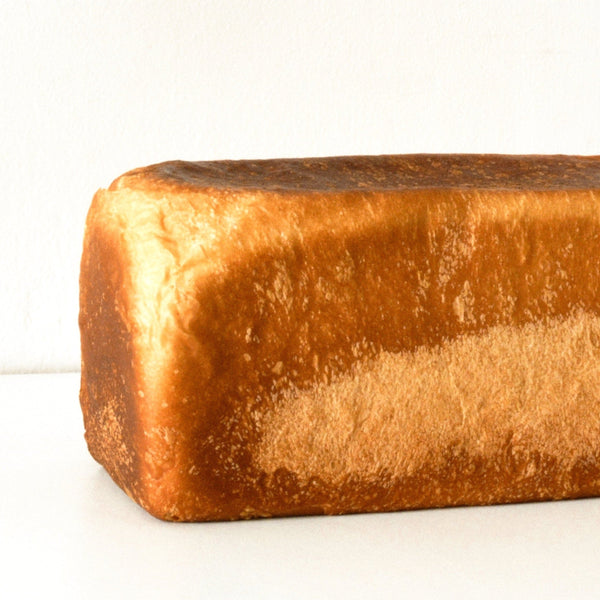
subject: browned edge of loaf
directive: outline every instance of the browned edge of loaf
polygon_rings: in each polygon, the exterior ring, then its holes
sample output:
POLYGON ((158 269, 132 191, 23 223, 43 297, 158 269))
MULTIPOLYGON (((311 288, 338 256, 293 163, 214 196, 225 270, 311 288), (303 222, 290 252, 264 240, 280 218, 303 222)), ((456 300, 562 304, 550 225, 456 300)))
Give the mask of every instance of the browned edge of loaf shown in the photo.
POLYGON ((196 193, 200 190, 225 190, 270 191, 280 193, 341 192, 360 192, 443 189, 521 190, 538 191, 577 189, 600 189, 600 175, 598 167, 600 156, 546 155, 455 154, 424 154, 264 159, 251 160, 183 161, 169 161, 131 170, 114 180, 108 189, 135 188, 196 193))
POLYGON ((144 505, 144 496, 140 453, 143 439, 143 424, 137 412, 135 359, 133 353, 132 333, 127 318, 130 300, 128 293, 130 289, 128 256, 123 246, 117 229, 107 227, 105 222, 98 222, 97 216, 101 211, 99 195, 97 194, 88 213, 80 273, 80 305, 79 324, 81 332, 81 374, 80 401, 84 419, 85 436, 90 453, 107 471, 116 483, 131 497, 144 505))

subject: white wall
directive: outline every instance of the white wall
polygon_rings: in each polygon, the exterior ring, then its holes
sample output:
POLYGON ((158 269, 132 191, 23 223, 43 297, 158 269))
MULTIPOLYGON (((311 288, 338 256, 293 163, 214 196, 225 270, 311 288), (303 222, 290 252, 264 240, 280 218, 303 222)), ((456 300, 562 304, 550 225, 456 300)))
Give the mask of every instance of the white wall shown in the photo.
POLYGON ((164 160, 421 152, 600 153, 600 2, 528 1, 306 1, 138 1, 18 2, 3 2, 0 12, 0 371, 76 370, 79 362, 77 282, 84 218, 94 191, 127 169, 164 160))

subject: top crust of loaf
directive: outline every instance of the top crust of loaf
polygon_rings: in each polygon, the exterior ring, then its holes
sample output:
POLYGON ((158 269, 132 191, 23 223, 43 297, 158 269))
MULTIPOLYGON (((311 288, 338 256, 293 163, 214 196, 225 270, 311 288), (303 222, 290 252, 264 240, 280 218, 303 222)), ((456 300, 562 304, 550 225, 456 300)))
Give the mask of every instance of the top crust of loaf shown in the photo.
POLYGON ((496 190, 562 190, 600 188, 600 171, 596 156, 528 155, 415 154, 411 155, 354 156, 344 157, 196 162, 172 161, 133 170, 116 179, 109 189, 145 188, 151 183, 161 187, 176 187, 180 189, 202 189, 209 188, 234 190, 301 191, 373 191, 446 188, 496 190))

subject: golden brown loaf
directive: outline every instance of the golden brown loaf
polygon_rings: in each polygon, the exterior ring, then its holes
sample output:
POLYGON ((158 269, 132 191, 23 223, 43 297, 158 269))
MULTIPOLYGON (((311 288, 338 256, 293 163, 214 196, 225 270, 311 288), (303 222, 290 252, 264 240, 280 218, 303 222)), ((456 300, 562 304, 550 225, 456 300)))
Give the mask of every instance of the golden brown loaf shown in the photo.
POLYGON ((527 501, 600 495, 600 157, 464 155, 409 155, 255 161, 171 162, 131 171, 96 194, 87 221, 81 272, 82 405, 89 451, 132 498, 157 517, 172 520, 217 520, 262 516, 397 510, 406 508, 527 501))

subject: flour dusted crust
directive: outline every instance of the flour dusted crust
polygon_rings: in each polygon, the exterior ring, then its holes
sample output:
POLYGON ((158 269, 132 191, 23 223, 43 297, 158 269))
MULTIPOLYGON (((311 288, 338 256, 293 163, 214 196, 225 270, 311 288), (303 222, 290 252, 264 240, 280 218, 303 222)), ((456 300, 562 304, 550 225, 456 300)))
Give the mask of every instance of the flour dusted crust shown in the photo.
POLYGON ((132 498, 157 517, 172 520, 213 520, 285 515, 398 510, 408 508, 599 496, 600 492, 600 157, 464 155, 407 155, 159 164, 129 172, 96 194, 87 221, 81 272, 82 405, 89 451, 132 498))

